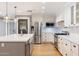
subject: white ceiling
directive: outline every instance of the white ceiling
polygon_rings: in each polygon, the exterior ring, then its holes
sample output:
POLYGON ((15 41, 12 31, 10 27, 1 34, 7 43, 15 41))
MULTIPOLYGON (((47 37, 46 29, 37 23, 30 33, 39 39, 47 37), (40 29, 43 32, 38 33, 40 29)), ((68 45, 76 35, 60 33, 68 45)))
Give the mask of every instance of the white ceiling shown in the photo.
MULTIPOLYGON (((8 15, 14 16, 15 15, 15 11, 14 6, 17 6, 16 11, 17 16, 18 15, 22 15, 33 14, 41 14, 43 10, 44 11, 46 11, 44 13, 46 14, 55 16, 62 12, 66 7, 66 5, 70 2, 48 2, 44 3, 40 2, 9 2, 8 5, 8 15), (27 12, 27 10, 32 10, 32 14, 31 12, 27 12), (45 6, 45 10, 42 9, 42 6, 45 6)), ((6 4, 7 3, 3 2, 4 3, 0 2, 0 14, 1 16, 5 16, 6 14, 6 4)))

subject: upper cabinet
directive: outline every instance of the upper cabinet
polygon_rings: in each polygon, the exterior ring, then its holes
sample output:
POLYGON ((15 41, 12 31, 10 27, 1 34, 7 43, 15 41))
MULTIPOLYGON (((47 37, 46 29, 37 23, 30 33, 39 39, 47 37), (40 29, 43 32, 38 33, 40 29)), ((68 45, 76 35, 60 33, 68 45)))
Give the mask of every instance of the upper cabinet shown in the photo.
POLYGON ((75 24, 74 23, 74 6, 71 6, 71 25, 75 24))
POLYGON ((71 25, 77 26, 78 24, 79 26, 79 2, 75 3, 75 4, 71 6, 71 25))
POLYGON ((79 3, 76 3, 76 24, 79 24, 79 3))
POLYGON ((57 26, 61 27, 59 25, 64 25, 62 27, 68 27, 75 26, 79 26, 79 2, 74 2, 72 3, 68 3, 70 4, 66 5, 65 9, 62 11, 63 12, 58 15, 60 16, 57 16, 56 22, 57 26), (63 21, 63 23, 60 22, 63 21))

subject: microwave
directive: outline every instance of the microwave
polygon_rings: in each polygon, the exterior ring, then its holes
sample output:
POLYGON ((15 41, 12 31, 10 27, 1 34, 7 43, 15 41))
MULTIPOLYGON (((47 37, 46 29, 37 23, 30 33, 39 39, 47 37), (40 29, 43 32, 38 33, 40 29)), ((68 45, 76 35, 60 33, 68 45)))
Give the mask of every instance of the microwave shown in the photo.
POLYGON ((54 23, 51 23, 47 22, 46 25, 46 27, 53 27, 54 25, 54 23))

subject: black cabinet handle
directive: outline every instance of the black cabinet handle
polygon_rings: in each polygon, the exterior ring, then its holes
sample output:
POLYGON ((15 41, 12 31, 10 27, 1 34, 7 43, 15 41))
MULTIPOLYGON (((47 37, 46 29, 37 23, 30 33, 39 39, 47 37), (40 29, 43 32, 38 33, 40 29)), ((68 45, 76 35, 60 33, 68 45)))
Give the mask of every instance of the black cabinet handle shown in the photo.
POLYGON ((66 46, 68 45, 66 44, 65 44, 66 46))
POLYGON ((76 47, 74 44, 73 47, 76 47))
POLYGON ((67 56, 67 52, 65 55, 67 56))
POLYGON ((70 49, 71 51, 73 50, 71 49, 70 49))

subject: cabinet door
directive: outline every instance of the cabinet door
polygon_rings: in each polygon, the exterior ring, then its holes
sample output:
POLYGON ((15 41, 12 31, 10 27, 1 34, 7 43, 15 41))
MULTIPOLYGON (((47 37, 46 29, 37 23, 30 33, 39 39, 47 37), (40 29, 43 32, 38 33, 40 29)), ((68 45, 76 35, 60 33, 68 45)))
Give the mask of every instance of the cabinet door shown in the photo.
POLYGON ((62 48, 62 54, 63 56, 66 55, 66 46, 65 48, 66 43, 65 39, 62 38, 63 40, 62 44, 63 42, 62 48))
POLYGON ((25 43, 0 43, 0 56, 24 56, 25 54, 25 43))
POLYGON ((79 56, 78 45, 74 43, 71 43, 71 55, 74 56, 78 56, 78 54, 79 56))
POLYGON ((43 32, 42 35, 42 42, 53 42, 54 44, 54 37, 53 33, 47 32, 43 32))
POLYGON ((69 41, 66 39, 64 39, 64 44, 63 49, 64 47, 63 51, 63 55, 66 56, 70 56, 70 41, 69 41))
POLYGON ((62 55, 67 56, 71 55, 70 54, 69 51, 70 53, 70 41, 69 41, 66 39, 59 37, 58 42, 58 49, 62 55))
POLYGON ((54 43, 54 34, 53 33, 49 33, 48 35, 49 39, 49 43, 50 42, 54 43))
POLYGON ((46 40, 46 33, 42 32, 42 42, 45 42, 46 40))
POLYGON ((66 49, 67 55, 68 56, 70 56, 71 52, 70 54, 70 44, 71 42, 67 40, 66 44, 67 43, 66 49))
POLYGON ((42 41, 45 42, 53 42, 54 44, 54 37, 53 33, 47 32, 43 33, 42 34, 42 41))
POLYGON ((76 24, 79 24, 79 2, 77 2, 75 8, 76 6, 75 10, 76 10, 75 14, 76 12, 76 16, 74 17, 76 17, 75 21, 76 19, 76 24))
POLYGON ((63 40, 60 36, 58 39, 58 50, 59 50, 62 55, 63 53, 63 40))
POLYGON ((46 42, 49 42, 49 33, 48 32, 45 34, 46 38, 46 42))
POLYGON ((60 52, 63 56, 67 55, 67 50, 66 52, 67 48, 66 50, 67 46, 67 43, 65 39, 60 37, 58 40, 58 44, 59 42, 58 47, 58 48, 60 52))

